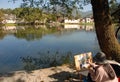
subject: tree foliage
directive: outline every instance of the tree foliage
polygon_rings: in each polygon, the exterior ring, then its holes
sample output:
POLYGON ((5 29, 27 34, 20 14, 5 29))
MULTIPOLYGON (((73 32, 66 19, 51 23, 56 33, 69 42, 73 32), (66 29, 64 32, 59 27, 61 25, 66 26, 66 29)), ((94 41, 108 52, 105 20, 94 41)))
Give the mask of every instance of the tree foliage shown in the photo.
POLYGON ((3 19, 3 15, 4 15, 2 11, 0 9, 0 21, 1 23, 3 19))
MULTIPOLYGON (((54 14, 58 14, 59 13, 63 16, 69 16, 69 18, 72 14, 72 11, 75 10, 82 9, 83 3, 85 5, 89 3, 91 1, 89 0, 22 0, 23 2, 21 5, 21 7, 27 7, 32 8, 30 7, 34 8, 32 7, 36 8, 34 7, 40 8, 46 11, 47 12, 52 12, 54 14)), ((18 0, 14 0, 12 1, 16 1, 18 0)))
MULTIPOLYGON (((32 8, 35 7, 45 10, 47 12, 52 12, 54 14, 61 14, 62 16, 71 17, 72 16, 72 12, 75 10, 82 9, 83 8, 83 4, 84 5, 90 4, 91 0, 22 0, 23 2, 21 5, 22 8, 27 7, 31 8, 32 6, 32 8)), ((111 13, 115 11, 113 10, 116 10, 117 6, 118 8, 119 3, 117 3, 117 0, 109 0, 110 11, 111 13)), ((14 2, 19 0, 13 0, 14 2)))
POLYGON ((17 17, 23 19, 28 22, 35 22, 37 19, 38 21, 41 20, 42 15, 42 11, 38 8, 32 8, 26 7, 24 8, 17 8, 13 10, 13 13, 16 14, 17 17))
POLYGON ((52 21, 56 21, 57 19, 57 14, 49 13, 43 11, 39 8, 30 8, 32 7, 28 8, 30 7, 26 7, 24 8, 15 8, 13 11, 13 15, 14 13, 17 17, 18 18, 22 19, 20 20, 24 19, 26 23, 27 22, 32 23, 33 22, 34 23, 36 21, 41 22, 48 21, 49 23, 50 19, 52 21))
POLYGON ((8 8, 9 9, 0 9, 1 12, 5 14, 12 14, 12 9, 8 8))
POLYGON ((110 8, 111 15, 113 19, 113 21, 118 23, 119 21, 120 16, 119 18, 120 12, 120 3, 118 3, 114 1, 112 3, 111 1, 110 8))

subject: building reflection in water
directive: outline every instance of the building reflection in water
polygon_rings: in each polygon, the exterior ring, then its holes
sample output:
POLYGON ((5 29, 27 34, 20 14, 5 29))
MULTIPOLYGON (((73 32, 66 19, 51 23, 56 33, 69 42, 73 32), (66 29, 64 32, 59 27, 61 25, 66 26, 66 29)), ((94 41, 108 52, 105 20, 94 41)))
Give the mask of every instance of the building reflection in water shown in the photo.
POLYGON ((83 30, 90 31, 94 29, 94 26, 92 25, 82 25, 70 24, 66 24, 65 26, 64 24, 64 29, 74 29, 83 30))
POLYGON ((17 30, 25 30, 25 27, 23 26, 3 26, 2 29, 4 32, 15 33, 17 33, 17 30))
MULTIPOLYGON (((57 30, 61 30, 62 28, 62 30, 67 29, 73 29, 84 30, 89 31, 94 29, 94 26, 92 25, 86 25, 72 24, 65 24, 67 25, 62 26, 64 27, 58 26, 55 27, 59 29, 57 30)), ((37 25, 35 26, 30 26, 32 27, 28 26, 3 26, 2 29, 4 31, 12 31, 17 32, 17 30, 25 30, 27 28, 36 28, 34 29, 42 28, 47 29, 46 25, 37 25)))
POLYGON ((34 26, 5 26, 1 27, 2 30, 8 32, 8 31, 13 33, 14 31, 15 33, 19 30, 26 30, 28 28, 36 28, 34 29, 42 28, 46 29, 48 28, 44 25, 38 25, 34 26))

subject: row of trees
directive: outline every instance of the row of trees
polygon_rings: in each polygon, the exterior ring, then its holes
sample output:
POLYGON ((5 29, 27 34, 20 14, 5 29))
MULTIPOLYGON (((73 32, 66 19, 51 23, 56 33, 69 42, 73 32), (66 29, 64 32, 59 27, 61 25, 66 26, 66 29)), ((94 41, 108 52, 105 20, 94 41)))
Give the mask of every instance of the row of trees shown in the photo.
POLYGON ((2 16, 3 18, 3 13, 4 12, 0 11, 0 23, 3 19, 2 16))
POLYGON ((43 23, 47 21, 48 23, 50 19, 52 21, 58 20, 57 19, 57 15, 52 15, 54 14, 44 12, 39 8, 32 8, 26 7, 24 8, 17 8, 13 10, 13 15, 14 13, 17 17, 18 18, 23 19, 27 22, 32 23, 39 22, 37 23, 42 22, 43 22, 43 23))
POLYGON ((4 15, 5 13, 9 14, 13 13, 11 11, 13 10, 10 9, 0 9, 0 21, 1 23, 4 19, 4 15))
POLYGON ((57 20, 57 15, 52 15, 54 14, 44 12, 39 8, 34 8, 24 7, 26 8, 22 8, 8 9, 0 9, 0 23, 4 18, 4 14, 11 14, 16 15, 17 20, 22 21, 20 20, 24 20, 24 22, 35 23, 35 21, 45 21, 45 19, 50 20, 57 20))
POLYGON ((53 21, 57 21, 59 17, 63 18, 65 15, 65 17, 74 18, 72 17, 77 18, 80 16, 80 15, 76 9, 76 12, 77 14, 73 16, 73 15, 70 14, 72 13, 65 14, 58 12, 54 11, 54 14, 52 10, 48 11, 50 10, 43 9, 36 7, 19 7, 21 8, 9 9, 0 9, 0 21, 1 21, 5 18, 3 17, 4 15, 2 14, 12 14, 16 15, 16 16, 19 21, 24 20, 24 22, 33 23, 38 22, 36 23, 41 23, 53 21))

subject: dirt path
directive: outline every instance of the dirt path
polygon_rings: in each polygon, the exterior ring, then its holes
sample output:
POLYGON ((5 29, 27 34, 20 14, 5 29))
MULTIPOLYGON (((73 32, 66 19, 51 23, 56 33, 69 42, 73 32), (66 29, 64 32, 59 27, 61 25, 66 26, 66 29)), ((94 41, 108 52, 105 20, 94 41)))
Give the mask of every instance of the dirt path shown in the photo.
POLYGON ((1 76, 0 78, 0 82, 83 82, 81 81, 80 80, 78 74, 72 69, 68 67, 70 66, 59 66, 57 67, 53 67, 44 69, 34 70, 36 71, 31 71, 30 73, 23 71, 17 71, 13 73, 9 73, 1 76))

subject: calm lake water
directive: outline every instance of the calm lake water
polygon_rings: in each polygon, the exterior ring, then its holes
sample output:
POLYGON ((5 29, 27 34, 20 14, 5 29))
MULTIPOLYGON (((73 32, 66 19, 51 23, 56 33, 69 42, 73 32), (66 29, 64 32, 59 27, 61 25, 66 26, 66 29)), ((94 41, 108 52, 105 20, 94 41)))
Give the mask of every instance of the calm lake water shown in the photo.
POLYGON ((44 56, 44 61, 48 56, 49 53, 49 57, 53 57, 55 53, 59 53, 59 57, 60 56, 66 55, 66 53, 71 52, 72 54, 73 55, 86 52, 90 52, 90 50, 93 54, 94 55, 98 50, 99 52, 99 48, 95 32, 93 26, 85 26, 73 25, 69 25, 54 27, 46 26, 42 25, 44 26, 37 26, 33 27, 27 26, 23 26, 15 27, 17 26, 2 27, 0 31, 0 73, 10 72, 11 71, 22 70, 24 66, 24 63, 21 58, 24 57, 39 57, 43 58, 44 56))

